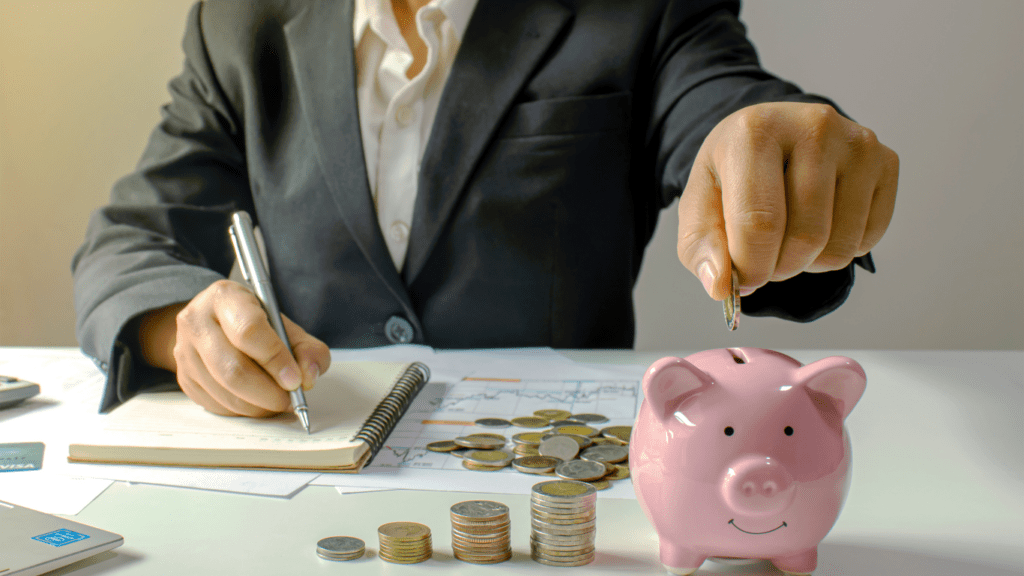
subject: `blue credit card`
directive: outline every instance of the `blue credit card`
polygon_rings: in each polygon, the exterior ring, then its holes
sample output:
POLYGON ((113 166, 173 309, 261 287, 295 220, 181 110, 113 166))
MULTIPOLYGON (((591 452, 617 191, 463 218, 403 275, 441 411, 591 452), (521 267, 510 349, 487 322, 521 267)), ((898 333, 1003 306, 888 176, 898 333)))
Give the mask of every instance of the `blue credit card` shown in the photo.
POLYGON ((31 470, 36 470, 41 469, 43 460, 44 443, 34 442, 32 443, 14 443, 0 444, 0 472, 5 472, 31 470))

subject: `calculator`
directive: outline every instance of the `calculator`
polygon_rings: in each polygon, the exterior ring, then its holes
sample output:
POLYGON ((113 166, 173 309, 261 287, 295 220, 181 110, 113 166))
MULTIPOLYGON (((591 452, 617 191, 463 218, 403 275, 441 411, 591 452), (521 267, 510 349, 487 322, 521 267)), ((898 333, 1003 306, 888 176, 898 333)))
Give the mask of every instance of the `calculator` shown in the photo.
POLYGON ((39 394, 40 389, 39 385, 13 377, 0 375, 0 409, 11 407, 16 405, 27 399, 39 394))

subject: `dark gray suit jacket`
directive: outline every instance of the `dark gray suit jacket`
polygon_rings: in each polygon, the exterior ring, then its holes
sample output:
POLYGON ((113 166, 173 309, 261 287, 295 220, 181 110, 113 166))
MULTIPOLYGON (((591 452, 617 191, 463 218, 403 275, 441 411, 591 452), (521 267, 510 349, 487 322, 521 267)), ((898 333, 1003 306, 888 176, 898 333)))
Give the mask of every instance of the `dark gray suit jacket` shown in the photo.
MULTIPOLYGON (((157 376, 133 360, 132 321, 145 311, 187 300, 228 272, 234 259, 226 232, 230 212, 248 209, 263 231, 282 312, 334 348, 388 344, 384 326, 394 316, 412 325, 412 341, 439 347, 547 346, 571 348, 632 347, 634 335, 633 287, 659 211, 682 192, 694 154, 711 128, 729 113, 753 103, 783 100, 823 101, 763 71, 738 19, 738 0, 479 0, 453 66, 422 162, 407 259, 400 275, 393 266, 377 223, 366 176, 357 112, 350 0, 209 0, 190 11, 184 43, 185 70, 169 84, 172 97, 136 171, 115 185, 111 204, 95 212, 73 266, 79 342, 110 373, 104 408, 117 403, 157 376)), ((853 279, 852 268, 834 273, 806 275, 765 287, 744 301, 744 312, 807 321, 833 310, 846 298, 853 279)))

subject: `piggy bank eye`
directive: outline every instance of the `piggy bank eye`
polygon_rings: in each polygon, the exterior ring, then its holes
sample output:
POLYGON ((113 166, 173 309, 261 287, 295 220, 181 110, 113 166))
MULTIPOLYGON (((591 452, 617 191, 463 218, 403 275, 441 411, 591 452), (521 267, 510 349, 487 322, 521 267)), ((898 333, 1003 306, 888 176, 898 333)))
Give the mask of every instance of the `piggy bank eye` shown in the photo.
POLYGON ((727 426, 724 430, 725 435, 730 436, 734 435, 734 430, 732 426, 727 426))
POLYGON ((788 436, 792 436, 794 432, 794 429, 790 426, 786 426, 784 429, 784 433, 788 436))

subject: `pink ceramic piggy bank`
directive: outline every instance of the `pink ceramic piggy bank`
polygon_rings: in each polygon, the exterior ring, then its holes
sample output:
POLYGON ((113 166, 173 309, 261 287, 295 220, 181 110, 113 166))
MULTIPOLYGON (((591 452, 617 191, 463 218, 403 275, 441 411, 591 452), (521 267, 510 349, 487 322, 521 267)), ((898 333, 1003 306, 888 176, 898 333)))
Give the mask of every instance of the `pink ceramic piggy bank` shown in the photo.
POLYGON ((849 487, 850 445, 843 422, 865 390, 865 374, 858 363, 846 357, 830 357, 805 366, 784 354, 762 349, 738 348, 706 351, 681 359, 668 356, 650 366, 643 379, 644 399, 630 442, 630 468, 639 502, 659 535, 661 561, 669 572, 682 575, 694 573, 708 557, 767 559, 788 574, 810 574, 817 565, 817 546, 834 525, 849 487))

